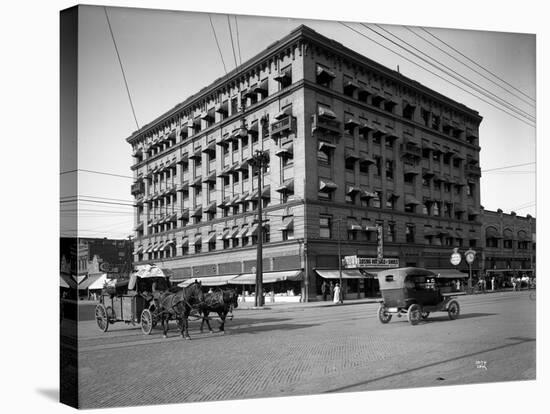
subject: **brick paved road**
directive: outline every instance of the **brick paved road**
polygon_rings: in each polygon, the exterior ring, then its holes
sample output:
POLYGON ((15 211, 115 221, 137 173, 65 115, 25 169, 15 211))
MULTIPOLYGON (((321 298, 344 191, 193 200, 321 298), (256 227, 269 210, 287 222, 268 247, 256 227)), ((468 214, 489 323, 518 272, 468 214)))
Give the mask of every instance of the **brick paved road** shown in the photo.
POLYGON ((377 305, 372 303, 318 307, 304 305, 300 308, 275 307, 270 310, 236 309, 234 320, 226 323, 227 335, 198 333, 198 322, 190 322, 192 341, 184 341, 178 336, 174 324, 167 339, 163 339, 161 330, 156 328, 150 336, 144 336, 139 328, 120 324, 111 326, 107 333, 101 333, 91 320, 80 324, 80 395, 82 408, 254 398, 273 396, 290 396, 321 393, 528 379, 535 379, 535 302, 529 299, 528 292, 507 292, 459 298, 462 309, 461 319, 449 321, 445 313, 432 314, 428 320, 413 328, 403 319, 394 319, 387 325, 380 324, 376 316, 377 305), (477 368, 476 361, 485 361, 487 369, 477 368))

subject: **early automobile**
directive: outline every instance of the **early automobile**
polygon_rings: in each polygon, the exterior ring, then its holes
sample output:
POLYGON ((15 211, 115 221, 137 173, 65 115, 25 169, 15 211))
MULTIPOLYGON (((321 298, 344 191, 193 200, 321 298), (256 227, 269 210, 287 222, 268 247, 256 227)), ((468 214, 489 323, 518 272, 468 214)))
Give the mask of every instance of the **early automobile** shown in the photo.
POLYGON ((119 321, 134 325, 140 324, 143 332, 148 335, 156 323, 156 292, 167 291, 170 287, 169 277, 164 270, 152 265, 138 266, 136 273, 132 273, 130 279, 113 281, 104 288, 98 305, 95 310, 95 316, 98 327, 105 333, 108 329, 109 325, 119 321))
POLYGON ((406 316, 411 325, 416 325, 420 321, 427 318, 431 312, 442 311, 447 312, 450 319, 454 321, 460 314, 460 305, 454 297, 464 293, 457 291, 455 281, 466 276, 458 272, 447 274, 439 274, 424 268, 409 267, 381 271, 377 274, 383 300, 378 308, 378 317, 381 323, 388 323, 393 315, 406 316))

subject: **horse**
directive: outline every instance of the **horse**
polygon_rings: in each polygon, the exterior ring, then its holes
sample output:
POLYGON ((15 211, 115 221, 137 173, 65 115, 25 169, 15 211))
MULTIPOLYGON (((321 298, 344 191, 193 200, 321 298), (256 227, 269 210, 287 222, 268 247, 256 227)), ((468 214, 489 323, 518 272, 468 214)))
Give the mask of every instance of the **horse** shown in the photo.
POLYGON ((224 326, 226 317, 229 313, 232 320, 233 315, 233 309, 238 307, 238 293, 233 289, 224 290, 218 289, 216 291, 207 293, 205 296, 203 304, 198 308, 203 315, 200 327, 200 331, 203 332, 203 326, 206 321, 210 333, 213 332, 209 322, 208 316, 210 312, 217 312, 221 320, 219 331, 225 334, 224 326))
POLYGON ((158 304, 157 313, 162 325, 163 331, 163 337, 167 338, 168 322, 171 319, 176 319, 180 328, 182 338, 187 339, 191 339, 188 332, 188 318, 191 312, 194 307, 201 306, 204 301, 204 294, 202 291, 201 283, 196 281, 191 284, 174 293, 165 293, 160 296, 158 300, 158 304))

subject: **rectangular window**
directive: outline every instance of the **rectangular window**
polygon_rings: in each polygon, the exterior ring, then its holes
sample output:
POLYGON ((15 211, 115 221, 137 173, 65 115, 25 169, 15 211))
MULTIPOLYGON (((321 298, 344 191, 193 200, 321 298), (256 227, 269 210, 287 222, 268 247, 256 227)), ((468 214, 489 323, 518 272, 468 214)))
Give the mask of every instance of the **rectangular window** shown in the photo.
POLYGON ((382 158, 378 156, 376 156, 374 157, 376 169, 375 170, 375 175, 380 176, 381 176, 382 166, 382 158))
POLYGON ((334 75, 326 66, 319 64, 317 64, 316 69, 316 83, 323 86, 330 88, 332 84, 332 81, 334 77, 334 75))
POLYGON ((332 217, 330 216, 325 216, 321 215, 320 218, 319 226, 320 232, 320 237, 330 239, 332 236, 332 222, 332 217))
POLYGON ((387 241, 390 242, 394 242, 396 241, 395 232, 396 225, 392 222, 388 223, 387 241))
POLYGON ((415 241, 415 225, 413 224, 406 224, 406 242, 409 243, 414 243, 415 241))
POLYGON ((198 243, 194 245, 195 247, 195 253, 201 253, 202 251, 202 247, 201 243, 198 243))
POLYGON ((385 161, 386 179, 390 180, 393 180, 394 174, 394 164, 393 160, 387 160, 385 161))
POLYGON ((436 216, 440 216, 440 202, 434 202, 433 205, 433 215, 436 216))
POLYGON ((289 65, 280 70, 279 77, 279 79, 280 89, 284 89, 292 84, 292 67, 293 66, 289 65))
MULTIPOLYGON (((212 251, 216 250, 216 240, 215 236, 212 242, 211 240, 208 244, 208 251, 212 251)), ((209 233, 209 238, 215 235, 216 232, 214 231, 210 232, 209 233)))
POLYGON ((468 183, 467 187, 466 188, 467 196, 473 197, 475 190, 475 184, 473 183, 468 183))
POLYGON ((238 103, 238 97, 236 96, 232 98, 231 99, 231 115, 233 115, 239 112, 238 103))
POLYGON ((331 158, 332 152, 329 146, 323 146, 318 150, 317 155, 317 159, 320 164, 329 165, 331 164, 331 158))
POLYGON ((380 191, 376 191, 374 192, 375 196, 372 198, 371 205, 374 208, 380 208, 381 206, 381 200, 382 194, 380 191))

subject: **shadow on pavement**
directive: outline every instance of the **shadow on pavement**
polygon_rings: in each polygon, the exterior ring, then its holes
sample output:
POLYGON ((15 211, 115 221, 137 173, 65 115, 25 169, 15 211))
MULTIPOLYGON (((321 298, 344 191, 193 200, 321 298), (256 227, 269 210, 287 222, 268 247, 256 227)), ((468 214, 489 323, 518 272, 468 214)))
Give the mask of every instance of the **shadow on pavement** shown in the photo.
POLYGON ((494 347, 478 350, 474 352, 466 354, 440 361, 435 362, 418 367, 382 376, 368 380, 355 383, 333 389, 325 392, 330 393, 346 391, 350 391, 351 388, 364 385, 378 381, 400 376, 402 375, 447 363, 470 357, 476 357, 483 353, 490 352, 515 346, 530 342, 536 341, 536 338, 522 337, 511 337, 507 340, 512 340, 516 342, 494 347))
MULTIPOLYGON (((445 313, 441 313, 441 314, 436 316, 432 316, 430 315, 427 319, 420 322, 419 324, 423 324, 435 322, 450 321, 449 316, 445 313)), ((497 314, 493 313, 469 313, 467 314, 460 314, 458 318, 458 320, 468 319, 482 317, 493 316, 497 314)))
POLYGON ((231 327, 231 331, 236 334, 239 333, 253 333, 253 334, 262 332, 278 330, 283 330, 287 331, 299 329, 307 328, 320 325, 318 324, 293 324, 284 323, 280 324, 275 324, 255 326, 244 327, 234 326, 231 327))

